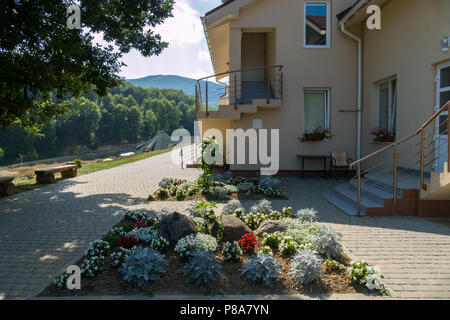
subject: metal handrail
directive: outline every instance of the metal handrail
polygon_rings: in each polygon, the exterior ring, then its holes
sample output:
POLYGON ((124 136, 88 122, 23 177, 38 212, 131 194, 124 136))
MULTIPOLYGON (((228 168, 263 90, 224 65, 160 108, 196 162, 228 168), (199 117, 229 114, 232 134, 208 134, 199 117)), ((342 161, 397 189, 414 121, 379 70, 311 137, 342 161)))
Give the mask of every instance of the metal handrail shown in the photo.
MULTIPOLYGON (((420 184, 419 186, 420 190, 426 190, 426 186, 424 183, 424 169, 432 162, 428 162, 425 166, 425 160, 431 153, 425 156, 425 129, 444 111, 450 109, 450 100, 431 117, 414 133, 381 149, 366 156, 350 164, 350 169, 357 165, 357 177, 358 181, 357 196, 357 215, 360 216, 361 210, 361 186, 362 180, 361 163, 370 159, 389 150, 394 149, 393 178, 393 205, 392 209, 394 213, 396 209, 397 197, 398 175, 398 161, 399 153, 398 146, 411 139, 420 135, 420 184)), ((439 158, 447 152, 448 161, 450 161, 450 140, 447 133, 447 150, 440 154, 437 158, 439 158)), ((450 174, 450 164, 446 167, 450 174)), ((440 123, 439 129, 442 125, 440 123)), ((448 133, 448 125, 447 127, 447 131, 448 133)), ((440 145, 444 145, 445 142, 440 145)), ((432 152, 437 149, 435 148, 432 152)))
MULTIPOLYGON (((206 111, 206 115, 208 116, 210 107, 218 105, 234 105, 236 110, 238 105, 238 100, 244 93, 244 88, 240 88, 244 81, 237 77, 237 74, 259 70, 269 70, 271 71, 265 72, 265 79, 260 82, 267 82, 267 93, 262 96, 261 98, 267 99, 267 104, 270 104, 270 101, 274 99, 282 99, 283 88, 283 80, 282 65, 276 65, 272 66, 256 67, 224 72, 201 78, 197 80, 195 91, 196 95, 196 107, 197 111, 206 111), (225 88, 215 89, 209 88, 209 83, 208 79, 220 77, 224 75, 229 75, 229 84, 223 83, 225 88), (276 74, 271 70, 276 70, 276 74), (208 100, 214 100, 212 102, 208 100)), ((247 83, 245 89, 251 91, 251 86, 255 86, 257 84, 247 83)))

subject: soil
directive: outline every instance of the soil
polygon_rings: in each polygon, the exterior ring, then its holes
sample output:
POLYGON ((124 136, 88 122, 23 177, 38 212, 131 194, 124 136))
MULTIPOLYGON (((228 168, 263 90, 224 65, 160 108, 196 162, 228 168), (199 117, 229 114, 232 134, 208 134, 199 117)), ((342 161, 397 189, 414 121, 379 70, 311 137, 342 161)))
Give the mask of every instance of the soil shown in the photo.
MULTIPOLYGON (((166 258, 169 262, 166 268, 167 273, 162 275, 160 280, 150 282, 141 287, 136 287, 123 280, 120 272, 113 267, 109 256, 105 257, 105 267, 103 272, 94 278, 81 279, 81 290, 58 289, 53 283, 38 295, 42 297, 57 296, 105 296, 128 295, 146 296, 161 295, 238 295, 255 294, 259 295, 276 294, 317 294, 368 293, 367 289, 358 285, 351 284, 345 271, 334 271, 324 266, 322 278, 318 282, 308 285, 296 284, 288 274, 290 266, 290 259, 277 253, 273 254, 281 266, 281 272, 278 278, 273 282, 273 288, 267 287, 260 283, 248 282, 240 271, 249 255, 242 256, 240 261, 233 263, 225 262, 222 255, 218 253, 217 258, 221 265, 223 274, 218 276, 219 280, 210 286, 197 286, 193 283, 186 282, 183 268, 185 264, 173 250, 166 253, 166 258)), ((349 258, 344 255, 341 259, 345 265, 349 265, 349 258)), ((259 250, 261 244, 259 243, 255 250, 259 250)), ((80 266, 84 258, 77 262, 80 266)))

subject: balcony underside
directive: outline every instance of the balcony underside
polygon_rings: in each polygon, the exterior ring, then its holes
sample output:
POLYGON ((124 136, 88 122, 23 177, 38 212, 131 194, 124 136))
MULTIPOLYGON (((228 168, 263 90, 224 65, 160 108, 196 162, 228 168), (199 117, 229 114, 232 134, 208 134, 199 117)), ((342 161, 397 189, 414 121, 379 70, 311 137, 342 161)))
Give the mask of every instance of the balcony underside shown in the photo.
POLYGON ((197 119, 217 119, 238 120, 242 118, 242 114, 255 114, 260 110, 276 108, 280 108, 282 105, 282 100, 278 99, 270 100, 269 102, 265 99, 254 99, 252 104, 239 104, 235 106, 233 105, 220 105, 218 109, 214 109, 206 111, 204 110, 197 111, 197 119))

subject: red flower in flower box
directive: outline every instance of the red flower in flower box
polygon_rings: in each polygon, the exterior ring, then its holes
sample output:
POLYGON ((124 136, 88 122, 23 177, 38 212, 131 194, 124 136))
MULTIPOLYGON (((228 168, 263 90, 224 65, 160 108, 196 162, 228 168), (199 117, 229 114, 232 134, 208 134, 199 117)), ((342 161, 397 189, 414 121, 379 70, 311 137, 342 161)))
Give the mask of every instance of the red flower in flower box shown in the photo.
POLYGON ((303 136, 298 138, 301 142, 311 142, 322 141, 326 139, 330 139, 334 137, 333 133, 332 135, 329 129, 323 129, 319 126, 320 127, 316 128, 313 132, 309 133, 304 133, 303 136))

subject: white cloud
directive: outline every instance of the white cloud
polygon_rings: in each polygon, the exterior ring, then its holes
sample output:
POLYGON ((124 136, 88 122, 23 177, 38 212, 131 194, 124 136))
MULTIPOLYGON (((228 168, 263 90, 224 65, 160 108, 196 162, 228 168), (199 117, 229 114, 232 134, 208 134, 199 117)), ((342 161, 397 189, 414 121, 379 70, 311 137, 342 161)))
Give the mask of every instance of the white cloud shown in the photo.
POLYGON ((210 56, 209 52, 205 50, 202 50, 197 53, 197 58, 201 60, 210 61, 210 56))
POLYGON ((177 0, 173 10, 173 17, 166 20, 163 25, 157 26, 154 31, 161 34, 163 40, 168 42, 172 45, 197 44, 201 42, 203 38, 203 27, 200 18, 200 13, 192 8, 186 0, 177 0))

